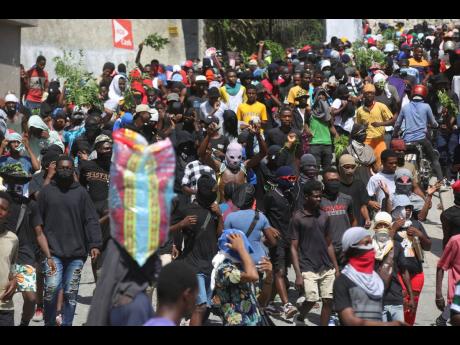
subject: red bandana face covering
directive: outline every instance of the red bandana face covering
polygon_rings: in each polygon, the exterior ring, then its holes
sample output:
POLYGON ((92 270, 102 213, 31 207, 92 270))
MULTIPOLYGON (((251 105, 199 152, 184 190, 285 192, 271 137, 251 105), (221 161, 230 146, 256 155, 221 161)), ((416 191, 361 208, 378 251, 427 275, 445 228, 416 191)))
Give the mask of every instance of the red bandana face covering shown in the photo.
POLYGON ((375 257, 375 252, 372 248, 372 250, 367 251, 361 255, 356 257, 351 257, 349 260, 350 265, 356 270, 359 272, 364 273, 370 274, 372 273, 374 269, 375 257))

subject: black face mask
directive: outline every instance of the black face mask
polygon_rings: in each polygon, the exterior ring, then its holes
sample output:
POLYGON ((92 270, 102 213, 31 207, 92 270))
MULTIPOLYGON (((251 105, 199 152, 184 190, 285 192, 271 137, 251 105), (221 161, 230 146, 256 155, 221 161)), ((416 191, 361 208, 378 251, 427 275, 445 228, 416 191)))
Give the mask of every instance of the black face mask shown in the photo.
POLYGON ((59 185, 65 186, 69 186, 73 181, 73 170, 65 169, 57 169, 56 172, 56 180, 59 185))
POLYGON ((397 165, 399 166, 403 166, 405 163, 405 156, 404 154, 400 154, 399 156, 398 154, 397 161, 397 165))
POLYGON ((336 196, 339 192, 340 185, 340 181, 332 180, 334 181, 330 181, 324 182, 325 188, 324 190, 327 195, 332 196, 336 196))

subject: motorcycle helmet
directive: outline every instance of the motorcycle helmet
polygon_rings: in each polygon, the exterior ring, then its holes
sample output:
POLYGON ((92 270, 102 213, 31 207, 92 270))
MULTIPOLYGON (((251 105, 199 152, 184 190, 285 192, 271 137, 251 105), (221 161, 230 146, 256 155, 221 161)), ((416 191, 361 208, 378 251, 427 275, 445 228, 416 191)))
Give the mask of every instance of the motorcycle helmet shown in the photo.
POLYGON ((417 86, 416 84, 412 90, 412 97, 416 97, 417 96, 421 97, 425 99, 427 97, 428 91, 427 87, 421 84, 418 84, 417 86))

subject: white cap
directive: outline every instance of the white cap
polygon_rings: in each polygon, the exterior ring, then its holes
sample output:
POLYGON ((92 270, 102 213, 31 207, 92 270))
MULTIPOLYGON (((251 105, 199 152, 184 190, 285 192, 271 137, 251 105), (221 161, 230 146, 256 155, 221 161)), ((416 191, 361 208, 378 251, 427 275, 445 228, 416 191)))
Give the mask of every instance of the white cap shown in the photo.
POLYGON ((253 59, 251 59, 248 64, 250 65, 248 66, 256 66, 258 65, 257 60, 253 59))
POLYGON ((392 223, 392 218, 390 214, 386 212, 379 212, 374 216, 374 220, 375 224, 384 223, 391 225, 392 223))
POLYGON ((174 65, 173 68, 173 73, 176 72, 180 72, 181 71, 181 67, 178 65, 174 65))
POLYGON ((206 77, 202 75, 198 75, 197 77, 196 75, 195 82, 201 81, 203 81, 207 82, 207 81, 206 77))
POLYGON ((373 82, 374 84, 378 83, 382 81, 386 81, 386 76, 381 73, 377 73, 373 78, 373 82))
POLYGON ((159 113, 157 109, 153 108, 151 108, 150 113, 151 115, 150 120, 154 122, 158 122, 159 118, 159 113))
POLYGON ((388 43, 385 45, 384 52, 390 53, 388 52, 393 52, 395 49, 394 43, 388 43))
POLYGON ((135 112, 137 113, 144 112, 148 112, 152 114, 154 111, 155 110, 156 112, 156 109, 152 109, 146 104, 139 104, 141 105, 137 105, 136 108, 135 112))
POLYGON ((331 66, 331 62, 328 60, 323 60, 321 63, 321 70, 322 70, 327 67, 330 67, 331 66))
POLYGON ((14 94, 10 93, 8 94, 7 94, 5 98, 5 102, 13 102, 18 103, 19 101, 18 99, 14 94))

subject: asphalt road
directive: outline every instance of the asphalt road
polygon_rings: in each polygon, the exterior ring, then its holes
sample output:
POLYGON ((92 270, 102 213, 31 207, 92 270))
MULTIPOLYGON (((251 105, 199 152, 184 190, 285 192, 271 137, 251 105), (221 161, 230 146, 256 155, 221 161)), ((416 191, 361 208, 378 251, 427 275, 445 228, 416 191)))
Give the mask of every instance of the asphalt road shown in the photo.
MULTIPOLYGON (((433 206, 430 211, 427 220, 424 224, 426 230, 428 234, 432 239, 432 248, 430 252, 426 252, 426 259, 423 265, 425 274, 425 284, 421 294, 418 308, 416 321, 415 325, 426 326, 432 325, 434 321, 440 314, 435 305, 435 287, 436 265, 442 251, 442 231, 440 222, 439 197, 437 193, 433 199, 433 206)), ((95 286, 91 268, 90 260, 88 258, 83 270, 77 301, 78 302, 73 325, 78 326, 85 325, 95 286)), ((15 311, 15 324, 19 325, 22 308, 22 298, 20 294, 14 295, 15 311)), ((319 325, 319 315, 320 309, 314 309, 307 315, 306 324, 311 326, 315 325, 319 325)), ((453 205, 453 195, 451 189, 441 194, 445 209, 453 205)), ((294 305, 297 298, 297 293, 292 285, 289 289, 289 299, 294 305)), ((272 318, 277 326, 294 326, 294 323, 288 321, 272 318)), ((207 325, 220 325, 221 323, 218 317, 211 315, 207 325)), ((295 278, 294 272, 290 268, 288 275, 291 282, 294 282, 295 278)), ((447 274, 445 274, 444 285, 444 295, 446 294, 447 288, 447 274)), ((43 322, 37 322, 31 321, 31 326, 43 326, 43 322)), ((155 306, 155 297, 153 303, 155 306)))

